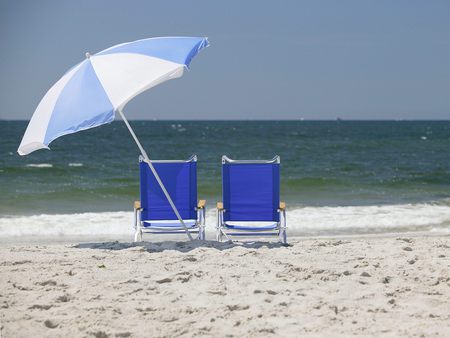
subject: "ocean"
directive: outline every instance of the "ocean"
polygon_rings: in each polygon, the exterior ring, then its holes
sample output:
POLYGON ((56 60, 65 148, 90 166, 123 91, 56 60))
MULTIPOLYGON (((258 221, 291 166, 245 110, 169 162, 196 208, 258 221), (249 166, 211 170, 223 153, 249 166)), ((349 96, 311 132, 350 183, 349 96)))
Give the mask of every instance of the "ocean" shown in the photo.
MULTIPOLYGON (((235 159, 270 159, 276 155, 281 156, 281 194, 288 207, 288 231, 299 235, 373 233, 392 231, 450 231, 450 121, 132 121, 131 124, 152 159, 186 159, 193 154, 198 155, 198 168, 199 198, 207 199, 208 215, 207 221, 211 232, 215 224, 214 206, 221 196, 221 155, 235 159)), ((132 203, 139 198, 138 150, 122 121, 56 139, 50 146, 52 150, 41 150, 24 157, 19 156, 16 151, 27 125, 27 121, 0 121, 0 237, 25 235, 52 235, 127 234, 132 232, 132 203)))

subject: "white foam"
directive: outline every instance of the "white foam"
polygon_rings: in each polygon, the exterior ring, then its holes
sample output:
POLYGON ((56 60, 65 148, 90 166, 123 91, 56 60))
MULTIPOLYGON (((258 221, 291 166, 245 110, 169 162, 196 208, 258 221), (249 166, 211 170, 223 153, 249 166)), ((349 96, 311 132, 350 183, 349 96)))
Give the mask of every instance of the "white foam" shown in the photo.
POLYGON ((69 163, 68 166, 73 167, 82 167, 83 165, 83 163, 69 163))
POLYGON ((446 230, 450 229, 450 206, 443 205, 423 204, 404 204, 402 205, 370 206, 323 207, 308 207, 296 209, 289 212, 287 218, 289 227, 296 231, 308 233, 320 232, 324 233, 349 232, 371 232, 410 231, 439 229, 446 230))
MULTIPOLYGON (((402 205, 368 206, 324 207, 307 207, 288 210, 287 216, 288 234, 342 234, 411 231, 437 231, 450 232, 450 206, 426 204, 406 204, 402 205)), ((69 214, 0 217, 0 237, 33 236, 133 236, 133 212, 112 212, 69 214)), ((208 234, 215 231, 216 217, 216 211, 212 208, 207 210, 206 221, 208 234)))
POLYGON ((0 237, 21 236, 72 236, 95 235, 120 235, 132 233, 133 212, 103 212, 101 213, 63 214, 51 215, 46 214, 30 216, 17 216, 0 218, 0 237))
POLYGON ((41 163, 39 164, 29 164, 25 165, 26 167, 39 168, 52 168, 53 166, 52 164, 46 163, 41 163))

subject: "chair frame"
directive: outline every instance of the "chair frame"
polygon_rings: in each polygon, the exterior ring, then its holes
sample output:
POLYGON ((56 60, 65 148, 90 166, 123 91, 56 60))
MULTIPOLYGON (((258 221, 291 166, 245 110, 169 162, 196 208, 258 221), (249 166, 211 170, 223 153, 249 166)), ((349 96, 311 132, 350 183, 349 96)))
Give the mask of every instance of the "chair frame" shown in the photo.
MULTIPOLYGON (((181 224, 177 227, 157 226, 143 226, 146 220, 142 220, 142 212, 145 208, 142 208, 140 200, 134 201, 134 227, 135 231, 134 242, 142 242, 144 233, 161 234, 185 234, 186 232, 185 228, 181 224)), ((197 206, 195 209, 197 216, 194 226, 188 228, 189 233, 197 234, 197 239, 201 240, 205 240, 205 224, 206 204, 206 200, 198 200, 197 206)), ((152 160, 151 163, 178 163, 197 162, 197 155, 192 155, 188 160, 152 160)), ((144 158, 139 155, 139 162, 144 162, 144 158)), ((164 221, 156 220, 151 223, 165 222, 164 221)), ((170 221, 176 221, 175 219, 170 221)))
MULTIPOLYGON (((276 229, 265 229, 263 228, 256 230, 234 229, 231 231, 227 228, 224 219, 224 214, 226 210, 223 205, 223 202, 217 202, 217 209, 216 238, 217 241, 222 242, 224 236, 228 241, 232 241, 230 237, 235 236, 249 237, 252 236, 277 236, 280 242, 287 245, 287 235, 286 228, 287 230, 286 213, 286 205, 284 201, 280 201, 277 211, 280 215, 279 221, 276 224, 276 229)), ((244 164, 280 164, 280 158, 277 154, 272 160, 233 160, 224 155, 222 157, 222 165, 227 163, 244 164)))

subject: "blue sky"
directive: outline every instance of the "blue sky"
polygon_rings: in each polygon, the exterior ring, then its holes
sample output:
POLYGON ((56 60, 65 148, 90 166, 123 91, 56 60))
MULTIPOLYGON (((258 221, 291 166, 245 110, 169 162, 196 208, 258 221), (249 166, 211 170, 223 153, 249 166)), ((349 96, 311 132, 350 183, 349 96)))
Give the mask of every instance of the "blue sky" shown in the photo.
POLYGON ((0 1, 0 100, 2 104, 0 119, 29 119, 43 95, 66 70, 83 59, 86 51, 95 53, 117 43, 155 36, 189 35, 210 37, 211 46, 194 59, 190 72, 180 79, 168 82, 140 95, 125 107, 126 114, 133 119, 332 119, 339 117, 346 119, 450 119, 450 1, 180 1, 0 1))

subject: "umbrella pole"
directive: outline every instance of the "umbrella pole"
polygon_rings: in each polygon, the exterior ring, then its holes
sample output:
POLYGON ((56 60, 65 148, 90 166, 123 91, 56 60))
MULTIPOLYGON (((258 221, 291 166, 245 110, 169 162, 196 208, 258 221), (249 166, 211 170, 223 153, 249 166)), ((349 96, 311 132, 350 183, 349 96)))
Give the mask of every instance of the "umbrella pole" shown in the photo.
POLYGON ((160 178, 155 169, 148 156, 126 118, 121 109, 118 109, 119 114, 125 123, 132 136, 138 147, 141 153, 144 158, 144 160, 148 165, 165 195, 175 214, 182 225, 189 239, 192 241, 193 239, 181 216, 178 211, 169 194, 160 178))

